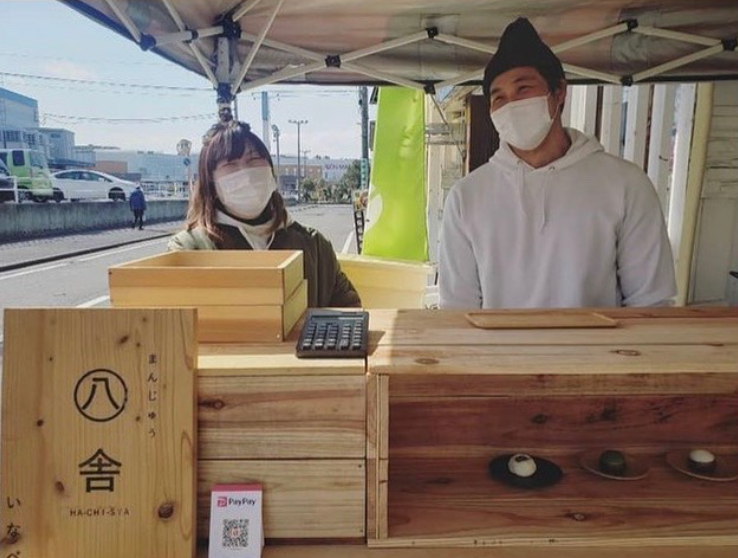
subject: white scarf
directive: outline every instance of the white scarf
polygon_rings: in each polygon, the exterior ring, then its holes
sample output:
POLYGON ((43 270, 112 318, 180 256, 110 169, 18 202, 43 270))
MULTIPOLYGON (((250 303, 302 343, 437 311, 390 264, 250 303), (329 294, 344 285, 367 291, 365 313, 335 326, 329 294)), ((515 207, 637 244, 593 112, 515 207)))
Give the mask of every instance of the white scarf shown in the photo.
POLYGON ((256 225, 251 225, 228 215, 220 210, 216 210, 216 222, 220 224, 232 226, 236 227, 245 239, 254 250, 268 250, 273 242, 276 231, 282 229, 286 228, 292 224, 293 220, 289 212, 285 209, 287 217, 285 223, 280 223, 278 227, 272 231, 274 223, 278 216, 276 214, 268 221, 262 224, 256 225))

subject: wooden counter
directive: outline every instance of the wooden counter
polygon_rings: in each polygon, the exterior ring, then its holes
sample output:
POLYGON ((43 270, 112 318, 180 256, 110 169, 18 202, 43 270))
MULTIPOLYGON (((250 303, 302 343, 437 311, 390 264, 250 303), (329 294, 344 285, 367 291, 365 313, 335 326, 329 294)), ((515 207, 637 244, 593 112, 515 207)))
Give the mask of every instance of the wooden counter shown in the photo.
POLYGON ((265 558, 537 558, 622 557, 719 558, 736 556, 738 541, 738 482, 716 483, 691 479, 669 468, 663 455, 672 449, 705 446, 721 454, 738 454, 738 309, 603 309, 619 326, 611 329, 481 330, 469 325, 462 312, 373 310, 370 314, 370 354, 367 360, 299 360, 294 355, 294 337, 281 345, 201 346, 199 361, 199 535, 208 533, 208 490, 214 482, 262 481, 265 486, 266 538, 273 543, 332 540, 336 546, 267 546, 265 558), (565 474, 561 484, 542 491, 520 491, 494 482, 487 475, 487 463, 495 455, 522 451, 546 457, 560 464, 565 474), (581 452, 608 447, 624 450, 648 460, 652 470, 645 480, 630 482, 608 481, 584 471, 577 460, 581 452), (354 544, 365 538, 371 548, 354 544))
POLYGON ((676 449, 704 447, 738 460, 738 309, 604 310, 619 323, 614 329, 476 329, 468 323, 462 311, 373 311, 371 323, 373 347, 369 359, 368 472, 367 527, 370 547, 461 547, 515 545, 555 547, 561 545, 621 546, 719 544, 738 544, 738 482, 720 483, 696 480, 677 472, 665 463, 665 454, 676 449), (509 488, 489 478, 486 466, 494 456, 522 452, 553 459, 564 471, 562 483, 539 492, 509 488), (578 464, 581 452, 617 448, 646 459, 652 470, 646 479, 630 482, 606 480, 587 472, 578 464))

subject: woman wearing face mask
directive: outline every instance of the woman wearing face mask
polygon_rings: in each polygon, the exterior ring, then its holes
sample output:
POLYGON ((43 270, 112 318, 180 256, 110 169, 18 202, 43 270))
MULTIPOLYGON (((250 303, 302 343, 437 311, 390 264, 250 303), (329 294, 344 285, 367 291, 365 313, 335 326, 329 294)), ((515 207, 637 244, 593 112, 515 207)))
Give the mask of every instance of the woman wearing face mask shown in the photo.
POLYGON ((304 254, 305 275, 308 280, 308 307, 357 307, 362 304, 356 290, 342 271, 331 244, 321 233, 301 225, 291 218, 277 189, 271 157, 267 148, 256 135, 252 133, 248 124, 234 121, 227 112, 205 137, 199 161, 199 177, 191 196, 186 229, 173 237, 168 244, 168 250, 302 250, 304 254))
POLYGON ((490 160, 457 183, 450 192, 444 209, 439 274, 440 307, 447 308, 535 308, 669 305, 676 292, 672 255, 657 195, 646 174, 637 166, 606 153, 597 140, 562 124, 561 114, 566 98, 566 82, 562 64, 526 19, 520 18, 507 27, 501 38, 499 48, 485 69, 483 88, 489 103, 491 119, 500 137, 500 147, 490 160))

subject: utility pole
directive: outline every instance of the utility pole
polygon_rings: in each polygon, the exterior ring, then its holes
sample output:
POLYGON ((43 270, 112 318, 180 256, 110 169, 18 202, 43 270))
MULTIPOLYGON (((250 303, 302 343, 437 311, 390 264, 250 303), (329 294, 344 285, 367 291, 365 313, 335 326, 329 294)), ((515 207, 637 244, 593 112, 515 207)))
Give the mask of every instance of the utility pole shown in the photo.
POLYGON ((280 135, 280 128, 276 125, 272 125, 271 127, 273 135, 276 145, 276 154, 277 158, 276 165, 276 169, 277 181, 279 189, 281 190, 281 183, 280 178, 281 174, 280 167, 280 141, 279 143, 280 135))
POLYGON ((369 118, 368 107, 369 103, 368 92, 368 87, 364 86, 360 88, 361 121, 362 139, 362 158, 368 161, 369 155, 369 118))
POLYGON ((271 152, 270 123, 269 93, 266 91, 262 91, 261 96, 262 124, 263 124, 262 138, 268 150, 271 152))
POLYGON ((308 123, 308 120, 301 120, 289 120, 289 124, 290 123, 297 125, 297 145, 298 157, 297 180, 296 186, 298 197, 300 200, 301 173, 301 158, 300 160, 301 152, 301 126, 308 123))

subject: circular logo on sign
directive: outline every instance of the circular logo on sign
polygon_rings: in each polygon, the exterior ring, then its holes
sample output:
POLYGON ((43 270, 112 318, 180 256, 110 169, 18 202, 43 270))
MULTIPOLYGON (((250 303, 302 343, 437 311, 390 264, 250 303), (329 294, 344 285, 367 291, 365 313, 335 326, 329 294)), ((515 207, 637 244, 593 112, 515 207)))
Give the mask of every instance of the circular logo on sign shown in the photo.
POLYGON ((74 393, 75 404, 78 411, 86 418, 95 422, 107 422, 119 416, 125 408, 128 400, 128 391, 127 386, 121 376, 115 372, 105 369, 97 369, 85 373, 77 382, 74 393))

